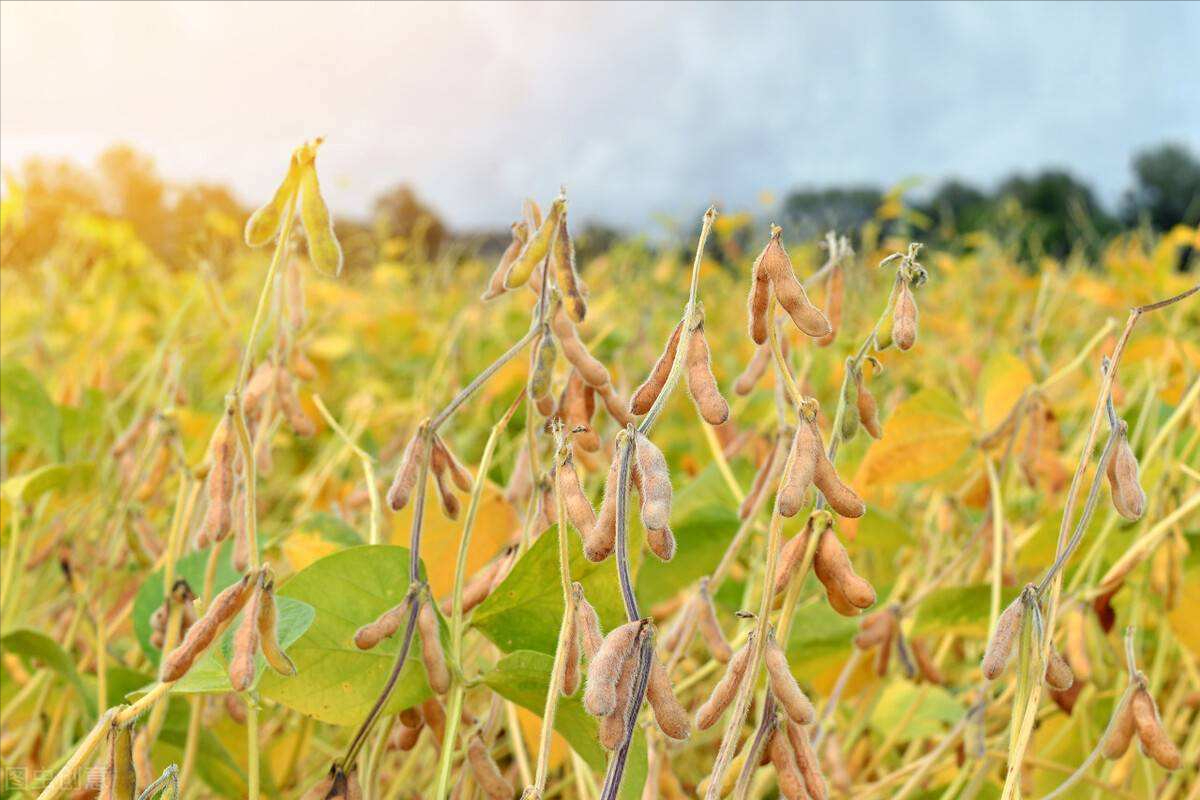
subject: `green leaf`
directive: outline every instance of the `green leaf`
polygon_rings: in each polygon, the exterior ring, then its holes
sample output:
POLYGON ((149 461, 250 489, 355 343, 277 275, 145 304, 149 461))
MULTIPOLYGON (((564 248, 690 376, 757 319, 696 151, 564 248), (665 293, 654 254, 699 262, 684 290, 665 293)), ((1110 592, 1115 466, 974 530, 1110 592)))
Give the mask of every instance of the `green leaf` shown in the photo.
POLYGON ((806 593, 817 592, 818 602, 798 607, 795 613, 788 639, 787 650, 789 662, 797 673, 803 675, 803 670, 797 669, 800 665, 819 661, 833 655, 844 655, 850 650, 853 638, 859 627, 859 619, 841 616, 830 607, 824 596, 823 590, 818 590, 816 579, 809 577, 811 585, 805 587, 806 593))
POLYGON ((914 539, 907 525, 896 517, 869 505, 867 511, 858 521, 857 534, 853 540, 845 540, 845 544, 851 555, 868 554, 877 564, 890 565, 893 561, 896 553, 901 547, 915 543, 914 539))
MULTIPOLYGON (((356 725, 364 718, 384 687, 400 645, 403 630, 367 652, 358 649, 353 642, 354 631, 402 601, 408 589, 409 549, 387 545, 363 545, 334 553, 312 563, 278 588, 280 599, 293 598, 315 608, 315 619, 304 635, 287 650, 299 673, 291 678, 268 673, 260 684, 260 694, 320 721, 340 725, 356 725)), ((431 696, 419 657, 408 657, 386 710, 399 711, 431 696)), ((417 652, 419 637, 414 637, 413 648, 417 652)))
POLYGON ((40 447, 55 461, 61 459, 60 440, 62 423, 58 407, 53 403, 38 379, 27 368, 7 358, 0 366, 0 404, 6 418, 6 438, 8 443, 40 447))
MULTIPOLYGON (((559 566, 558 527, 552 527, 543 533, 520 558, 504 581, 474 612, 471 623, 504 651, 531 650, 543 653, 554 653, 557 643, 559 630, 565 607, 559 566)), ((579 537, 570 533, 568 541, 570 574, 573 580, 582 582, 587 600, 596 608, 605 631, 625 621, 614 557, 597 564, 585 560, 579 537)))
MULTIPOLYGON (((553 657, 542 652, 516 651, 502 658, 491 671, 484 676, 484 682, 503 697, 541 716, 544 711, 546 696, 553 667, 553 657)), ((603 774, 609 756, 599 743, 597 721, 587 713, 582 704, 582 692, 577 692, 576 696, 561 697, 556 710, 554 728, 592 769, 603 774)), ((644 734, 639 726, 634 735, 621 788, 621 797, 633 799, 640 798, 647 774, 647 752, 644 734)))
POLYGON ((677 542, 676 556, 668 563, 652 557, 646 558, 639 569, 636 585, 639 602, 647 609, 668 599, 715 568, 740 525, 737 514, 738 504, 716 466, 712 464, 675 495, 670 523, 677 542))
MULTIPOLYGON (((142 585, 134 601, 132 616, 134 633, 144 654, 155 667, 160 663, 161 651, 150 643, 151 634, 150 617, 162 605, 164 597, 163 582, 163 573, 161 569, 151 574, 142 585)), ((209 550, 193 552, 176 561, 175 578, 186 580, 195 594, 199 596, 203 593, 205 572, 209 555, 209 550)), ((242 577, 233 569, 229 558, 218 557, 214 581, 214 595, 242 577)))
POLYGON ((27 629, 19 629, 6 633, 0 640, 0 650, 9 653, 39 660, 43 664, 56 672, 76 689, 89 714, 93 717, 97 712, 95 692, 88 691, 78 672, 71 656, 55 641, 42 633, 27 629))
POLYGON ((966 712, 949 692, 939 686, 928 684, 918 686, 906 680, 894 679, 885 689, 871 713, 870 724, 878 732, 884 735, 890 735, 900 730, 896 741, 903 742, 926 737, 938 736, 944 733, 946 725, 956 723, 966 712))
MULTIPOLYGON (((917 635, 953 633, 968 636, 982 637, 987 636, 991 603, 991 586, 986 583, 976 585, 952 587, 935 590, 926 597, 919 607, 912 634, 917 635)), ((1019 589, 1015 587, 1001 587, 1001 611, 1018 595, 1019 589)))
POLYGON ((61 418, 61 440, 63 452, 69 458, 92 452, 105 432, 105 414, 107 399, 103 393, 95 389, 88 388, 84 390, 80 404, 76 406, 63 405, 58 408, 61 418))
POLYGON ((31 503, 43 494, 50 491, 71 489, 80 486, 94 475, 94 464, 88 460, 68 463, 46 465, 30 471, 11 477, 0 484, 0 491, 11 503, 31 503))

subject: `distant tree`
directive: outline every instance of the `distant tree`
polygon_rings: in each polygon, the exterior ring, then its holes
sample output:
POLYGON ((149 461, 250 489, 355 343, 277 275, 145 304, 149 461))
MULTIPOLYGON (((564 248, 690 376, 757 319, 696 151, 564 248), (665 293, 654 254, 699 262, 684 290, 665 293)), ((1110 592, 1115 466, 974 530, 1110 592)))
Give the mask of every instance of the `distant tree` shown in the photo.
POLYGON ((169 209, 167 203, 168 188, 160 176, 152 158, 126 145, 116 145, 102 152, 96 162, 105 210, 113 216, 123 218, 132 224, 140 239, 160 255, 167 255, 172 241, 169 209))
POLYGON ((1200 161, 1184 145, 1168 143, 1137 153, 1132 164, 1136 184, 1123 196, 1122 217, 1127 224, 1134 225, 1145 219, 1157 230, 1167 230, 1178 224, 1194 226, 1200 223, 1200 161))
POLYGON ((857 231, 865 223, 873 218, 883 198, 883 193, 876 187, 850 187, 792 191, 785 197, 781 210, 781 225, 785 227, 789 238, 800 239, 817 237, 832 229, 843 231, 857 231))
POLYGON ((1024 228, 1021 238, 1031 251, 1035 242, 1047 254, 1060 258, 1065 257, 1078 242, 1090 248, 1098 246, 1101 237, 1115 230, 1116 222, 1105 213, 1090 187, 1063 170, 1048 169, 1029 177, 1017 175, 1004 181, 997 192, 998 200, 1011 199, 1017 203, 1023 212, 1021 219, 1024 228))
POLYGON ((941 184, 926 203, 917 203, 918 208, 933 220, 935 229, 943 238, 950 239, 957 234, 984 229, 993 221, 995 212, 993 200, 983 191, 958 179, 949 179, 941 184))
POLYGON ((382 239, 398 238, 410 247, 419 249, 424 257, 434 258, 446 242, 448 235, 448 230, 438 214, 422 202, 408 185, 401 184, 378 196, 374 203, 374 218, 377 232, 382 239))

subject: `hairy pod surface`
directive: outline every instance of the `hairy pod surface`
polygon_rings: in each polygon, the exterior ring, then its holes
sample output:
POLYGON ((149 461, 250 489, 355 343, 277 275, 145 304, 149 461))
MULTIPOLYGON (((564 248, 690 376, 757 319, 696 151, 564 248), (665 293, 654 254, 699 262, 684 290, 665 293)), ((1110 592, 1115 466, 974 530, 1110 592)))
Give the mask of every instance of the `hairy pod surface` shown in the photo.
POLYGON ((676 358, 684 322, 680 321, 673 330, 663 350, 647 378, 634 393, 630 401, 630 413, 639 416, 646 414, 658 398, 665 386, 673 364, 676 358))
POLYGON ((781 796, 786 800, 808 800, 808 794, 805 788, 803 778, 796 763, 793 751, 783 730, 777 727, 771 735, 766 747, 766 755, 776 773, 776 782, 781 796))
POLYGON ((574 582, 572 588, 575 600, 575 613, 584 654, 590 660, 594 658, 604 641, 598 615, 594 608, 587 600, 584 594, 582 585, 578 582, 574 582))
POLYGON ((714 725, 733 700, 746 674, 749 664, 753 640, 752 635, 732 657, 726 666, 725 672, 712 691, 709 697, 697 712, 696 727, 700 730, 705 730, 714 725))
POLYGON ((382 615, 372 622, 359 628, 355 633, 354 642, 359 649, 366 650, 375 647, 380 641, 393 635, 399 628, 403 621, 408 610, 410 600, 406 600, 386 611, 382 615))
POLYGON ((528 236, 528 225, 524 222, 516 222, 511 225, 511 240, 503 253, 497 266, 491 276, 487 287, 481 296, 481 300, 488 301, 506 293, 505 279, 512 264, 523 249, 528 236))
POLYGON ((417 482, 418 475, 425 457, 424 437, 423 428, 418 428, 406 446, 392 483, 387 493, 386 499, 393 511, 398 511, 405 507, 410 499, 417 482))
POLYGON ((579 622, 579 613, 572 613, 565 623, 567 627, 564 638, 565 652, 564 658, 565 666, 561 688, 562 694, 566 696, 572 695, 578 690, 581 680, 581 656, 579 622))
POLYGON ((788 664, 784 651, 773 635, 767 637, 764 659, 772 692, 791 720, 801 724, 811 724, 815 718, 815 710, 810 700, 800 688, 788 664))
POLYGON ((584 704, 589 713, 597 717, 605 717, 613 713, 618 704, 617 685, 626 662, 632 653, 635 640, 642 625, 641 621, 635 620, 615 628, 606 636, 590 662, 584 698, 584 704))
POLYGON ((1057 650, 1052 647, 1049 652, 1044 674, 1045 681, 1050 688, 1060 692, 1069 690, 1075 681, 1075 677, 1070 667, 1057 650))
POLYGON ((596 515, 590 501, 584 493, 572 459, 569 455, 556 466, 555 475, 557 491, 563 499, 568 519, 582 537, 586 537, 596 525, 596 515))
POLYGON ((811 743, 807 729, 793 721, 789 721, 786 727, 788 739, 791 745, 794 757, 803 779, 807 793, 814 800, 828 800, 828 790, 818 757, 811 743))
POLYGON ((278 619, 273 580, 264 582, 257 620, 262 653, 270 667, 280 674, 287 676, 296 675, 296 667, 281 647, 278 640, 278 619))
POLYGON ((772 360, 772 354, 769 345, 761 344, 756 349, 751 359, 741 374, 735 380, 733 392, 739 396, 747 396, 765 373, 772 360))
POLYGON ((912 291, 907 281, 902 281, 897 294, 894 306, 891 336, 900 350, 906 351, 912 348, 917 340, 918 324, 918 310, 912 291))
POLYGON ((685 364, 687 386, 692 399, 702 418, 709 424, 714 426, 724 424, 729 418, 729 405, 720 392, 718 384, 712 370, 710 350, 705 336, 703 318, 689 338, 685 364))
POLYGON ((672 501, 672 489, 670 475, 666 460, 660 449, 641 433, 637 433, 635 441, 636 479, 640 497, 641 520, 647 532, 647 542, 656 556, 667 562, 673 557, 675 547, 669 524, 669 520, 672 501))
POLYGON ((558 287, 562 293, 564 306, 570 318, 576 323, 582 323, 587 313, 586 290, 577 272, 574 246, 568 230, 566 213, 562 213, 559 218, 557 234, 553 245, 552 266, 558 287))
POLYGON ((1004 611, 997 620, 996 628, 988 644, 981 665, 983 675, 989 680, 994 680, 1001 674, 1009 662, 1018 633, 1024 616, 1025 608, 1022 597, 1018 596, 1004 611))
POLYGON ((422 657, 430 687, 439 695, 447 693, 450 686, 450 674, 440 639, 437 615, 431 602, 421 602, 417 622, 421 637, 422 657))
POLYGON ((200 536, 201 547, 210 541, 223 541, 231 531, 234 482, 234 465, 236 449, 236 442, 232 418, 231 408, 222 418, 213 437, 210 451, 211 463, 207 479, 208 507, 200 536))
POLYGON ((565 359, 574 366, 586 383, 598 390, 611 387, 611 377, 606 367, 589 352, 579 337, 576 327, 560 304, 555 309, 551 316, 551 330, 561 345, 565 359))
POLYGON ((823 312, 811 303, 802 285, 796 277, 791 261, 781 242, 781 229, 776 226, 772 228, 771 238, 759 257, 762 268, 770 279, 776 298, 800 331, 813 338, 823 337, 831 333, 832 327, 823 312))
POLYGON ((658 727, 667 736, 676 740, 686 740, 690 734, 690 721, 686 711, 677 700, 668 674, 666 669, 656 656, 652 656, 650 672, 647 685, 646 696, 651 707, 658 727))
POLYGON ((833 587, 853 606, 858 609, 865 609, 874 604, 876 597, 875 591, 869 582, 857 575, 854 571, 845 548, 832 528, 826 528, 821 535, 814 557, 813 564, 814 572, 828 589, 833 587))
MULTIPOLYGON (((831 508, 841 516, 849 518, 857 518, 865 514, 866 506, 860 497, 847 485, 842 481, 827 454, 814 420, 809 422, 818 445, 816 449, 816 462, 812 480, 825 498, 831 508)), ((805 424, 801 419, 801 428, 805 424)))
POLYGON ((1140 689, 1133 696, 1131 706, 1134 722, 1143 752, 1152 758, 1166 770, 1175 770, 1181 765, 1181 753, 1170 739, 1160 719, 1154 700, 1146 689, 1140 689))
POLYGON ((816 339, 818 346, 827 347, 834 342, 841 324, 845 290, 844 283, 845 278, 843 268, 838 264, 832 268, 827 280, 826 299, 826 309, 830 327, 830 332, 816 339))
POLYGON ((246 574, 241 580, 225 589, 217 595, 203 616, 189 628, 182 642, 163 660, 161 680, 168 683, 173 682, 185 675, 194 662, 213 641, 229 624, 247 602, 255 586, 256 575, 246 574))
POLYGON ((262 605, 263 591, 263 573, 259 573, 251 596, 245 607, 242 620, 234 636, 232 653, 228 669, 231 686, 237 692, 247 691, 253 683, 256 670, 256 656, 260 649, 261 636, 258 621, 262 605))
POLYGON ((1113 506, 1123 518, 1130 520, 1138 520, 1144 514, 1146 503, 1146 495, 1139 483, 1139 464, 1128 441, 1124 422, 1106 467, 1106 476, 1110 487, 1113 506))
POLYGON ((467 749, 467 760, 476 781, 483 793, 491 800, 511 800, 514 791, 511 783, 502 775, 493 759, 489 750, 479 734, 471 736, 467 749))
POLYGON ((557 230, 559 219, 565 210, 566 204, 565 198, 559 197, 552 204, 549 212, 529 237, 517 258, 513 260, 505 277, 504 285, 507 290, 515 289, 529 281, 536 267, 546 258, 551 245, 551 241, 557 230))
POLYGON ((790 456, 790 468, 784 473, 777 499, 779 513, 785 517, 794 517, 804 505, 808 490, 814 480, 818 463, 823 453, 823 445, 814 423, 809 425, 802 417, 794 433, 790 456))
POLYGON ((860 374, 856 383, 855 405, 857 410, 859 419, 863 427, 872 438, 881 440, 883 433, 882 426, 879 419, 877 403, 873 395, 867 387, 865 376, 860 374))

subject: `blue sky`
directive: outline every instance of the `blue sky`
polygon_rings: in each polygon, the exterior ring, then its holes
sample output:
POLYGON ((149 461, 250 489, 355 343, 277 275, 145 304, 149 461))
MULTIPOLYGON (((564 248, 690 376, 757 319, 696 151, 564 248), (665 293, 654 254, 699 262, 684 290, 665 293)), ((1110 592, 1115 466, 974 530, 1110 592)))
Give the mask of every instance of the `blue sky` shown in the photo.
POLYGON ((378 191, 407 180, 456 227, 504 225, 517 214, 522 196, 549 197, 566 182, 575 215, 637 228, 651 226, 655 214, 686 215, 714 200, 726 207, 756 207, 761 192, 783 193, 791 187, 957 176, 988 185, 1010 172, 1062 165, 1091 182, 1111 204, 1128 183, 1130 155, 1138 148, 1170 139, 1200 149, 1200 3, 930 4, 382 4, 4 4, 0 10, 0 162, 8 168, 34 152, 89 160, 109 143, 124 140, 152 154, 168 178, 220 180, 249 204, 268 197, 294 144, 314 134, 327 136, 320 165, 334 210, 361 215, 378 191))

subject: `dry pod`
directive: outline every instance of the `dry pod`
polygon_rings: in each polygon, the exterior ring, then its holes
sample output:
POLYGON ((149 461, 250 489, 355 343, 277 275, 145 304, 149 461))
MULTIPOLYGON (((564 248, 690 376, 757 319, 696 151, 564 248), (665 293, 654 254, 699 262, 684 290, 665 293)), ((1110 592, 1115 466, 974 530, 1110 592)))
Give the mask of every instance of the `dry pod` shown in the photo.
POLYGON ((815 424, 808 424, 802 415, 793 438, 789 460, 790 466, 784 474, 776 502, 780 514, 785 517, 795 516, 803 506, 809 489, 815 476, 818 462, 823 453, 823 445, 815 424))
MULTIPOLYGON (((843 517, 852 518, 860 517, 865 513, 866 505, 857 494, 840 479, 833 464, 826 453, 815 420, 808 423, 818 444, 816 451, 816 462, 812 480, 833 510, 843 517)), ((804 426, 803 418, 799 425, 804 426)))
POLYGON ((1060 654, 1052 647, 1049 652, 1045 669, 1044 676, 1047 685, 1053 689, 1061 692, 1069 690, 1076 680, 1070 667, 1060 654))
MULTIPOLYGON (((756 287, 759 280, 758 276, 760 271, 768 277, 777 299, 799 329, 808 336, 816 338, 827 336, 833 329, 822 311, 811 304, 802 284, 796 278, 792 264, 781 242, 782 229, 772 225, 770 240, 758 258, 754 268, 756 287)), ((766 339, 766 328, 762 325, 763 339, 755 338, 756 343, 761 344, 766 339)))
POLYGON ((915 343, 917 338, 918 324, 918 312, 914 297, 908 281, 902 279, 895 300, 892 313, 893 319, 891 330, 891 336, 900 350, 908 351, 915 343))
POLYGON ((573 365, 587 384, 599 390, 607 387, 611 390, 611 377, 606 367, 589 352, 579 337, 576 328, 560 303, 552 313, 550 324, 552 332, 561 345, 565 359, 573 365))
POLYGON ((635 433, 635 474, 641 502, 641 519, 647 535, 647 543, 656 556, 668 562, 674 555, 675 541, 669 526, 669 520, 672 498, 671 480, 666 460, 661 451, 643 434, 635 433))
POLYGON ((708 588, 708 578, 703 578, 701 583, 697 598, 698 608, 697 624, 710 654, 717 661, 721 663, 728 663, 732 657, 732 650, 720 627, 716 614, 715 606, 708 588))
POLYGON ((756 349, 750 361, 734 383, 734 393, 740 396, 748 395, 766 371, 771 362, 772 354, 769 345, 761 344, 756 349))
POLYGON ((640 385, 631 398, 630 405, 630 412, 639 416, 647 413, 658 398, 666 384, 673 364, 676 358, 679 343, 683 328, 683 321, 676 325, 663 350, 645 381, 640 385))
POLYGON ((535 269, 547 255, 558 226, 559 219, 565 211, 566 201, 562 196, 555 199, 547 216, 530 236, 520 253, 510 266, 504 280, 504 287, 510 290, 525 284, 531 277, 535 269))
POLYGON ((706 730, 716 722, 734 698, 746 674, 749 663, 753 641, 753 635, 747 641, 733 656, 728 663, 724 674, 706 701, 697 712, 696 725, 699 730, 706 730))
POLYGON ((568 696, 573 695, 579 688, 581 676, 581 659, 579 621, 579 614, 575 611, 565 622, 564 641, 565 653, 564 657, 565 665, 561 688, 563 695, 568 696))
POLYGON ((771 735, 766 747, 765 755, 776 772, 776 780, 781 797, 785 800, 809 800, 802 775, 796 763, 793 750, 782 728, 777 727, 771 735))
POLYGON ((236 450, 236 442, 232 417, 232 406, 226 412, 213 436, 210 447, 211 465, 208 473, 207 486, 209 504, 199 538, 201 548, 211 541, 221 541, 229 534, 232 524, 232 505, 234 485, 234 474, 233 470, 236 450))
POLYGON ((827 800, 828 792, 817 755, 811 744, 807 730, 798 723, 790 721, 786 728, 789 741, 798 767, 803 778, 807 794, 814 800, 827 800))
POLYGON ((875 592, 870 583, 856 574, 853 569, 846 551, 832 528, 826 528, 822 533, 815 552, 813 562, 813 571, 825 586, 832 604, 839 613, 844 613, 844 607, 836 601, 843 598, 853 609, 865 609, 874 604, 876 597, 875 592))
POLYGON ((274 579, 264 569, 264 575, 257 621, 262 653, 271 668, 282 675, 289 676, 296 674, 296 667, 281 647, 278 640, 278 615, 274 592, 274 579))
POLYGON ((276 384, 275 365, 269 361, 265 361, 258 364, 245 384, 242 395, 243 412, 248 421, 255 421, 263 410, 264 402, 274 389, 276 384))
POLYGON ((584 654, 589 660, 593 659, 603 643, 603 638, 597 613, 585 597, 582 585, 578 582, 574 582, 572 586, 575 603, 575 614, 584 654))
POLYGON ((469 474, 437 434, 432 434, 430 469, 433 474, 443 512, 451 520, 456 520, 461 509, 461 503, 450 487, 451 482, 464 492, 471 489, 472 482, 469 474))
POLYGON ((616 535, 616 507, 620 468, 620 455, 618 450, 614 455, 606 481, 603 499, 597 514, 596 522, 589 533, 584 536, 584 552, 587 559, 594 562, 602 561, 610 555, 615 547, 616 535))
POLYGON ((859 420, 863 427, 872 438, 878 439, 882 438, 883 432, 879 418, 876 400, 866 385, 865 376, 860 371, 857 375, 856 388, 856 394, 854 400, 859 420))
POLYGON ((845 289, 845 278, 843 268, 839 265, 835 265, 831 270, 827 280, 826 297, 826 308, 831 329, 829 333, 816 339, 817 346, 826 347, 833 343, 841 323, 845 289))
POLYGON ((1130 697, 1115 710, 1113 718, 1103 740, 1101 752, 1106 759, 1115 760, 1123 756, 1128 748, 1136 729, 1134 714, 1133 697, 1130 697))
POLYGON ((945 685, 946 679, 934 661, 924 641, 914 638, 911 643, 913 654, 920 677, 927 682, 937 685, 945 685))
POLYGON ((244 610, 243 618, 234 636, 232 655, 230 659, 228 670, 231 685, 234 691, 241 692, 248 690, 253 683, 256 670, 256 656, 260 649, 261 636, 258 619, 262 605, 263 593, 263 583, 266 574, 264 570, 258 574, 252 594, 244 610))
MULTIPOLYGON (((467 614, 486 599, 491 594, 493 582, 502 565, 502 559, 498 558, 488 563, 468 579, 462 590, 462 613, 467 614)), ((453 597, 448 597, 442 601, 441 610, 444 616, 450 616, 453 611, 453 597)))
MULTIPOLYGON (((636 675, 634 652, 636 648, 631 646, 629 653, 624 658, 619 668, 619 676, 615 688, 614 710, 599 720, 598 736, 601 746, 608 750, 616 750, 624 739, 630 724, 630 713, 633 697, 633 686, 636 675)), ((637 641, 636 635, 634 641, 635 645, 637 641)))
POLYGON ((772 692, 791 720, 801 724, 811 724, 815 718, 815 711, 811 702, 800 688, 788 665, 785 653, 773 635, 768 636, 764 655, 764 659, 772 692))
POLYGON ((567 518, 581 536, 586 538, 596 525, 596 515, 590 501, 583 491, 571 457, 569 453, 556 467, 555 474, 557 491, 565 506, 567 518))
POLYGON ((510 800, 514 794, 513 785, 501 774, 480 734, 476 734, 471 737, 467 749, 467 761, 478 785, 485 795, 491 800, 510 800))
POLYGON ((1134 722, 1143 752, 1152 758, 1162 767, 1169 770, 1177 769, 1181 763, 1181 755, 1177 747, 1170 739, 1159 717, 1155 702, 1147 690, 1143 688, 1134 693, 1131 703, 1134 722))
POLYGON ((393 481, 387 493, 386 499, 393 511, 400 511, 408 502, 416 485, 420 470, 426 457, 426 447, 424 425, 414 434, 406 446, 393 481))
POLYGON ((646 697, 652 709, 657 725, 664 734, 673 739, 686 740, 690 733, 690 721, 686 711, 679 703, 675 695, 666 669, 657 657, 652 656, 651 665, 646 691, 646 697))
POLYGON ((801 565, 809 545, 810 538, 817 526, 819 519, 822 529, 829 524, 829 517, 828 512, 820 511, 814 511, 805 524, 804 528, 782 545, 777 562, 773 592, 777 595, 785 591, 801 565))
POLYGON ((560 215, 557 234, 553 246, 551 261, 558 287, 562 291, 564 307, 571 319, 577 323, 582 323, 587 314, 586 291, 576 269, 575 250, 567 226, 567 218, 565 212, 560 215))
POLYGON ((1017 597, 998 618, 995 630, 989 642, 981 665, 984 677, 990 680, 997 678, 1006 667, 1012 654, 1014 644, 1022 622, 1025 610, 1023 595, 1017 597))
POLYGON ((601 446, 600 437, 591 426, 595 408, 595 390, 584 381, 577 369, 571 368, 566 383, 559 398, 557 414, 570 434, 573 443, 583 450, 589 452, 597 452, 601 446))
POLYGON ((1115 445, 1106 466, 1106 476, 1110 486, 1113 505, 1121 516, 1130 520, 1137 520, 1144 514, 1146 503, 1146 495, 1139 483, 1139 464, 1128 441, 1126 423, 1121 421, 1115 445))
POLYGON ((194 662, 229 624, 249 599, 256 584, 254 574, 247 574, 238 582, 226 588, 215 597, 203 616, 189 628, 181 644, 162 661, 161 680, 166 683, 174 682, 186 674, 194 662))
POLYGON ((315 424, 302 407, 291 373, 286 369, 281 367, 275 370, 276 377, 277 395, 280 407, 289 425, 297 436, 304 437, 312 436, 316 431, 315 424))
POLYGON ((436 694, 445 694, 450 688, 450 674, 440 640, 437 616, 432 602, 421 602, 417 623, 421 635, 422 657, 430 686, 436 694))
POLYGON ((852 358, 847 358, 845 364, 845 373, 842 385, 841 394, 842 417, 840 430, 843 440, 848 441, 853 439, 859 427, 860 418, 857 400, 858 393, 857 389, 861 382, 861 377, 856 369, 852 358))
POLYGON ((511 239, 489 281, 489 285, 481 296, 481 300, 486 301, 493 299, 503 294, 506 290, 504 283, 509 269, 523 248, 528 236, 528 226, 523 222, 514 222, 511 227, 511 239))
POLYGON ((355 633, 354 642, 359 649, 366 650, 375 647, 380 641, 393 635, 400 627, 408 610, 411 599, 406 598, 403 602, 386 611, 375 620, 359 628, 355 633))
POLYGON ((632 654, 635 642, 643 622, 636 620, 624 624, 612 630, 605 638, 590 662, 584 698, 584 704, 589 713, 597 717, 606 717, 618 709, 617 685, 626 661, 632 654))
POLYGON ((729 404, 721 394, 715 377, 712 371, 710 350, 704 333, 704 320, 702 312, 699 321, 689 337, 686 358, 686 369, 687 387, 694 403, 702 418, 710 425, 722 425, 729 419, 729 404))
POLYGON ((533 477, 528 448, 523 445, 519 452, 511 474, 504 491, 504 499, 513 506, 523 506, 529 499, 533 486, 533 477))

